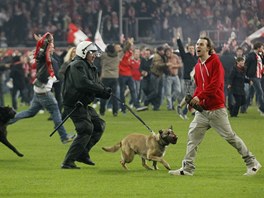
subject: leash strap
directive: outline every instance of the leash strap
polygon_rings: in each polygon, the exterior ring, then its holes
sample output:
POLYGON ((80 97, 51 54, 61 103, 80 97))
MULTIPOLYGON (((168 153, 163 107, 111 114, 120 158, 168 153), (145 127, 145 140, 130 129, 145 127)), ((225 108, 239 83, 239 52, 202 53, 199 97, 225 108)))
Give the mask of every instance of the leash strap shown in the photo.
POLYGON ((124 106, 138 119, 151 133, 156 134, 154 132, 142 119, 134 112, 133 111, 130 107, 123 102, 122 102, 120 98, 119 98, 113 94, 110 95, 112 96, 117 100, 124 106))

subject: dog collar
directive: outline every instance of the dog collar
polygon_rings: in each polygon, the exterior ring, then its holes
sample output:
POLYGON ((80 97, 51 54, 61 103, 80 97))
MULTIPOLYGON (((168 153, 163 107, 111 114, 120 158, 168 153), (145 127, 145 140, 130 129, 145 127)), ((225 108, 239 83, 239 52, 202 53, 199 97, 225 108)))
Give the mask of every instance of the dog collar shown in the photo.
POLYGON ((158 144, 161 146, 165 146, 169 145, 169 142, 165 141, 164 139, 160 138, 160 141, 159 139, 158 144))

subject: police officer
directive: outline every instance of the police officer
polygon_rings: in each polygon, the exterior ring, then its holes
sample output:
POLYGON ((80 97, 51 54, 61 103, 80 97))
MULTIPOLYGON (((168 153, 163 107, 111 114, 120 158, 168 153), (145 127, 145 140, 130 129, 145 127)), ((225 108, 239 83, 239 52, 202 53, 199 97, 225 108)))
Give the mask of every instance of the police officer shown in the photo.
POLYGON ((70 116, 75 126, 77 132, 77 136, 74 140, 69 149, 61 166, 64 169, 80 169, 76 166, 75 161, 90 165, 95 165, 95 163, 90 159, 89 152, 94 145, 99 141, 105 128, 105 123, 91 106, 89 106, 94 100, 96 98, 108 99, 110 97, 112 90, 100 83, 96 67, 93 63, 97 54, 97 47, 91 41, 83 41, 76 46, 76 55, 74 59, 67 67, 64 80, 63 94, 64 114, 69 114, 75 107, 76 103, 81 104, 70 116))

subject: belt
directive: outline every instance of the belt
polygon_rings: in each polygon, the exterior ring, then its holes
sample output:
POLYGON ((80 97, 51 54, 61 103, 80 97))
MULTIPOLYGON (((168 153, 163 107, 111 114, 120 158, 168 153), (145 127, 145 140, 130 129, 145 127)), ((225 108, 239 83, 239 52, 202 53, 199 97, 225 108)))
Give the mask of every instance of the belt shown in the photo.
POLYGON ((36 95, 43 96, 48 94, 48 92, 45 92, 41 93, 36 93, 36 95))

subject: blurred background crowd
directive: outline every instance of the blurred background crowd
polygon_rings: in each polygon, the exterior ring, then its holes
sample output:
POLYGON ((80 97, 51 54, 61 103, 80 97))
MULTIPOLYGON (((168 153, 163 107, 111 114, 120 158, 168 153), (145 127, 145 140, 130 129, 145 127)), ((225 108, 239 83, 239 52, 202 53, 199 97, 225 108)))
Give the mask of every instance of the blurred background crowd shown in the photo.
POLYGON ((221 42, 227 40, 231 31, 236 32, 238 41, 243 41, 247 35, 255 31, 264 25, 264 0, 121 0, 48 0, 0 0, 0 47, 25 46, 34 46, 34 42, 33 33, 37 33, 42 34, 48 31, 52 33, 58 45, 65 46, 67 42, 68 23, 74 22, 88 37, 93 37, 96 30, 99 10, 103 11, 102 21, 100 31, 106 43, 119 40, 120 17, 119 3, 122 3, 122 31, 126 37, 133 37, 136 42, 158 42, 162 41, 171 42, 177 31, 181 30, 184 42, 188 37, 195 40, 201 31, 207 32, 214 41, 221 42))

